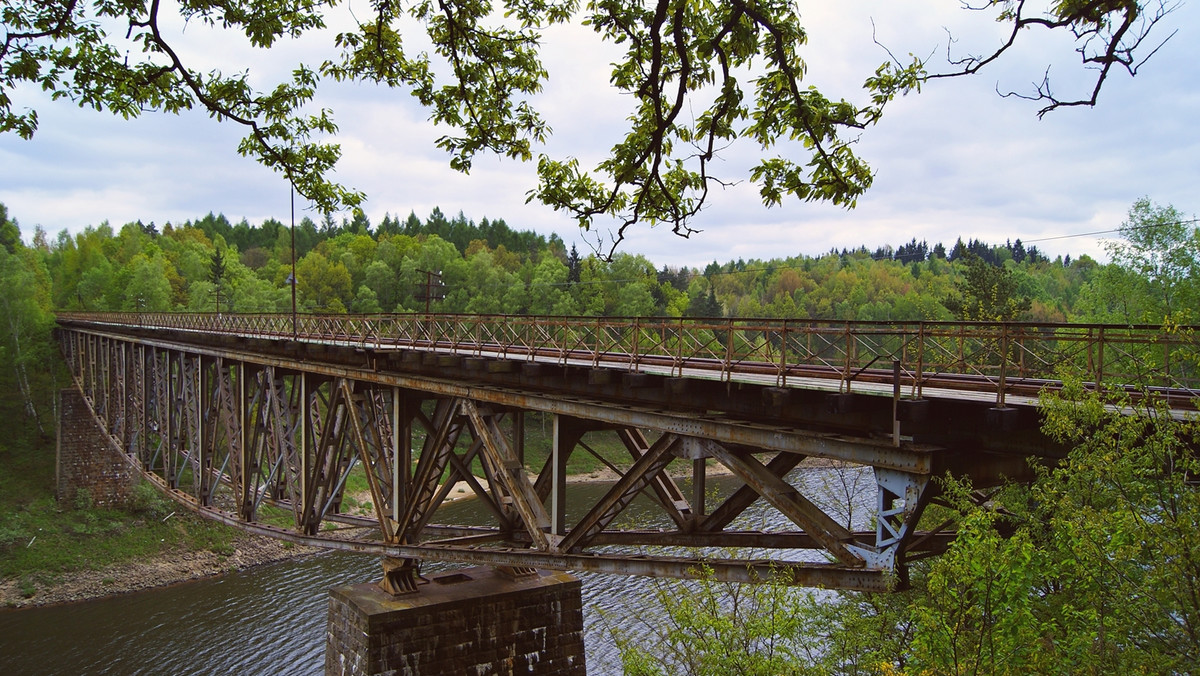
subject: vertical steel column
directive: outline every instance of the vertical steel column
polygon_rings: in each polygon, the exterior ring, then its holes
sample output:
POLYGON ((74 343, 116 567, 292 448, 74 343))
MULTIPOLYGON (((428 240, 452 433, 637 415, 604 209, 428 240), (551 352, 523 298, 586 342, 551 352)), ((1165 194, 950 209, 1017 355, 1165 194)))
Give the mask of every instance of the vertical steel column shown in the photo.
POLYGON ((85 392, 94 403, 95 399, 96 369, 96 344, 97 338, 89 334, 87 337, 87 346, 86 346, 88 374, 87 385, 85 392))
POLYGON ((1000 365, 997 401, 997 407, 1002 409, 1006 407, 1007 368, 1009 343, 1009 338, 1008 325, 1006 324, 1001 327, 1000 365))
POLYGON ((197 390, 194 396, 196 401, 197 447, 194 451, 198 460, 195 464, 193 483, 196 495, 201 505, 207 506, 211 505, 211 483, 212 453, 209 436, 215 437, 215 430, 208 431, 209 421, 205 421, 205 410, 213 411, 214 405, 210 391, 213 378, 205 378, 207 369, 206 360, 209 365, 216 366, 213 359, 197 354, 196 358, 197 370, 197 390))
POLYGON ((309 414, 309 403, 307 388, 307 374, 301 370, 297 376, 300 393, 298 405, 299 425, 299 440, 298 444, 299 460, 299 494, 295 497, 299 498, 299 505, 295 505, 293 509, 298 508, 300 517, 297 526, 302 525, 307 519, 310 507, 307 503, 308 489, 308 483, 309 429, 310 425, 309 414))
MULTIPOLYGON (((410 434, 401 435, 401 399, 400 388, 393 386, 392 391, 391 413, 392 431, 391 447, 392 455, 392 494, 391 517, 398 525, 401 515, 401 506, 404 502, 407 482, 404 478, 407 460, 409 456, 410 434), (404 448, 400 447, 403 442, 404 448)), ((402 425, 407 429, 407 422, 402 425)))
POLYGON ((137 456, 143 469, 148 469, 148 462, 149 434, 148 425, 150 390, 150 370, 147 363, 148 353, 146 346, 138 345, 138 354, 140 398, 140 404, 138 408, 139 423, 138 427, 137 448, 137 456))
POLYGON ((127 412, 128 408, 127 404, 129 376, 127 354, 128 342, 121 341, 115 345, 116 351, 116 356, 114 387, 118 396, 114 408, 114 423, 112 432, 121 445, 122 452, 127 454, 128 450, 125 441, 128 427, 127 412))
POLYGON ((901 390, 901 361, 894 359, 892 364, 893 378, 892 415, 892 441, 893 447, 899 448, 901 444, 900 424, 899 415, 899 406, 901 390))
POLYGON ((167 433, 163 449, 163 472, 169 488, 178 489, 178 483, 173 461, 178 443, 180 422, 179 415, 180 411, 177 406, 178 392, 181 385, 175 372, 178 367, 178 373, 182 374, 182 364, 177 365, 169 350, 164 352, 164 373, 166 392, 167 396, 165 404, 167 411, 167 433))
POLYGON ((566 534, 566 458, 562 452, 560 416, 555 413, 552 417, 551 482, 551 518, 552 534, 562 536, 566 534))
POLYGON ((253 501, 250 490, 252 471, 252 453, 250 449, 249 426, 251 417, 247 412, 246 379, 247 370, 245 361, 239 361, 236 366, 237 372, 237 411, 240 441, 240 449, 238 455, 240 467, 239 480, 235 486, 240 517, 248 522, 253 520, 253 501))

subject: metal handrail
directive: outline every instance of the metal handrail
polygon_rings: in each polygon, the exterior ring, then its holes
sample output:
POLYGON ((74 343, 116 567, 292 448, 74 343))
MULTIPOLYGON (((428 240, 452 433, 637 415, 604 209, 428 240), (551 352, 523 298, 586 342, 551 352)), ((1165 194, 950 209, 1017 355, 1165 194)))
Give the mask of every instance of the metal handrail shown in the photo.
POLYGON ((378 348, 434 350, 464 355, 600 366, 619 364, 625 369, 728 380, 740 375, 770 376, 779 387, 807 377, 842 381, 841 387, 864 381, 892 382, 892 370, 875 365, 902 362, 902 383, 917 397, 931 386, 981 390, 993 393, 999 406, 1014 388, 1034 386, 1043 381, 1056 381, 1069 372, 1081 373, 1091 385, 1120 383, 1164 390, 1173 404, 1191 408, 1200 391, 1200 327, 1009 322, 867 322, 806 319, 649 317, 565 317, 510 315, 404 314, 356 315, 187 313, 58 313, 60 321, 88 322, 99 325, 241 335, 332 342, 378 348))

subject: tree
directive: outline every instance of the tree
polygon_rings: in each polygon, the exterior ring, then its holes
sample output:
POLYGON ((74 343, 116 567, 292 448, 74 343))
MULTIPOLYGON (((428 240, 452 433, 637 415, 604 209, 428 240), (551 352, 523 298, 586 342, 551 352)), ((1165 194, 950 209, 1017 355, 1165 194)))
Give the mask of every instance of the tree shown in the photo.
POLYGON ((1185 324, 1200 320, 1200 228, 1195 227, 1196 219, 1186 217, 1171 205, 1156 206, 1147 197, 1135 201, 1120 229, 1122 239, 1108 243, 1106 247, 1112 259, 1112 268, 1103 273, 1106 283, 1098 290, 1112 302, 1118 302, 1123 309, 1118 319, 1125 322, 1163 324, 1185 324))
POLYGON ((581 259, 575 245, 572 244, 568 257, 567 263, 568 271, 568 275, 567 279, 568 283, 575 284, 580 281, 581 259))
MULTIPOLYGON (((1028 256, 1028 253, 1020 239, 1018 238, 1011 248, 1013 261, 1019 264, 1025 261, 1028 256)), ((1032 260, 1029 262, 1036 262, 1032 260)))
POLYGON ((373 260, 364 270, 364 284, 374 292, 377 299, 382 308, 392 309, 395 305, 396 299, 396 275, 387 263, 381 260, 373 260))
POLYGON ((0 245, 10 254, 15 252, 17 247, 21 242, 19 226, 15 220, 10 220, 8 216, 7 209, 3 203, 0 203, 0 245))
POLYGON ((617 627, 614 636, 621 651, 624 673, 633 676, 685 675, 690 676, 772 676, 776 674, 795 673, 796 655, 801 652, 804 638, 796 630, 801 613, 798 607, 804 601, 793 590, 778 584, 744 585, 702 579, 692 583, 658 582, 654 590, 654 601, 667 617, 643 615, 642 627, 617 627))
POLYGON ((381 307, 374 291, 369 287, 364 284, 360 286, 357 292, 350 308, 352 312, 362 314, 369 314, 381 312, 381 307))
POLYGON ((313 250, 297 264, 296 273, 298 291, 306 303, 314 310, 336 313, 344 312, 352 290, 350 274, 341 262, 332 263, 321 253, 313 250))
MULTIPOLYGON (((749 172, 767 206, 789 198, 851 206, 872 183, 872 170, 854 151, 861 130, 877 122, 894 96, 919 88, 928 79, 974 74, 1005 54, 1033 27, 1073 33, 1083 66, 1096 69, 1095 87, 1088 100, 1058 101, 1045 82, 1030 97, 1048 102, 1042 112, 1059 106, 1092 105, 1111 71, 1122 68, 1132 75, 1157 45, 1148 38, 1174 6, 1163 0, 1076 0, 1052 3, 1049 13, 1032 15, 1023 1, 989 1, 976 8, 1012 29, 1011 38, 991 54, 951 61, 951 71, 930 74, 922 60, 887 60, 864 82, 861 103, 829 96, 804 82, 807 65, 800 53, 808 38, 796 5, 786 0, 745 0, 698 4, 682 0, 593 2, 505 0, 502 7, 488 0, 435 3, 373 2, 371 15, 334 36, 330 52, 317 68, 299 63, 284 81, 256 90, 257 72, 223 73, 191 60, 162 4, 100 0, 9 0, 4 10, 5 38, 0 51, 0 130, 31 137, 38 126, 37 110, 16 108, 11 93, 21 86, 32 86, 85 107, 110 110, 129 119, 153 110, 175 113, 195 107, 247 130, 238 151, 281 173, 322 212, 358 206, 365 196, 331 180, 340 153, 331 111, 310 108, 321 79, 368 82, 409 91, 448 132, 436 143, 450 155, 450 166, 467 173, 481 151, 537 163, 539 179, 529 196, 572 216, 587 230, 597 218, 617 222, 611 243, 592 230, 598 248, 617 245, 635 223, 666 223, 679 236, 696 232, 689 223, 709 199, 709 189, 738 179, 711 173, 728 147, 740 138, 758 146, 758 162, 749 172), (551 72, 538 53, 546 31, 565 23, 583 24, 625 51, 612 66, 610 83, 634 102, 627 129, 605 158, 589 170, 574 157, 556 158, 536 151, 551 130, 533 103, 551 72), (431 49, 409 34, 414 23, 425 28, 431 49)), ((251 47, 266 49, 339 23, 344 3, 337 0, 231 0, 223 3, 183 2, 175 6, 190 31, 200 25, 242 36, 251 47)))
POLYGON ((534 269, 530 284, 530 300, 529 313, 537 315, 564 315, 575 314, 576 310, 567 288, 569 272, 567 266, 553 256, 544 256, 540 262, 534 269))
POLYGON ((221 311, 221 291, 226 272, 226 263, 220 251, 215 251, 212 255, 209 271, 209 280, 213 285, 215 296, 215 304, 217 313, 221 311))
POLYGON ((1005 267, 993 265, 972 254, 966 254, 966 269, 957 289, 957 295, 949 297, 942 303, 960 319, 968 321, 1012 321, 1018 319, 1031 308, 1031 299, 1021 296, 1012 271, 1005 267))
POLYGON ((121 289, 123 297, 120 309, 125 311, 144 312, 153 312, 170 311, 172 307, 172 290, 164 268, 166 264, 161 255, 151 259, 144 254, 138 254, 129 264, 126 282, 121 289))
POLYGON ((50 279, 44 265, 34 252, 21 245, 18 240, 11 253, 6 247, 0 247, 0 314, 3 318, 0 328, 0 366, 4 371, 4 381, 11 377, 15 382, 24 412, 37 426, 40 432, 46 432, 39 400, 48 388, 38 388, 38 379, 48 371, 54 349, 51 337, 54 318, 50 311, 50 279))

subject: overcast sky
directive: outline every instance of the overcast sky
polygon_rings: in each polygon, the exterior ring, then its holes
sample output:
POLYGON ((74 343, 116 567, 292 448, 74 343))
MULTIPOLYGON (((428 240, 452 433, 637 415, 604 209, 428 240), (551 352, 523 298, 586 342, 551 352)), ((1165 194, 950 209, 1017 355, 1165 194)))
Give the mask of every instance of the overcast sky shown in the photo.
MULTIPOLYGON (((863 132, 856 151, 877 171, 874 185, 853 210, 799 202, 767 210, 744 175, 754 148, 745 144, 731 149, 717 172, 739 184, 713 192, 710 206, 693 225, 704 231, 684 240, 662 228, 633 230, 621 250, 645 255, 656 264, 704 266, 707 262, 823 253, 831 248, 904 244, 912 238, 951 245, 958 237, 998 243, 1019 238, 1053 255, 1086 253, 1103 258, 1103 235, 1061 237, 1117 229, 1133 201, 1144 196, 1195 215, 1200 174, 1200 13, 1194 2, 1180 7, 1154 37, 1178 31, 1134 78, 1116 72, 1105 85, 1098 108, 1063 109, 1038 120, 1036 103, 998 96, 997 90, 1029 92, 1048 66, 1055 91, 1065 96, 1092 86, 1065 39, 1044 39, 1032 32, 1001 64, 974 77, 937 81, 889 106, 880 124, 863 132)), ((270 216, 288 222, 289 188, 282 178, 235 153, 241 130, 198 113, 147 116, 131 121, 44 100, 38 92, 22 91, 15 101, 38 109, 41 127, 32 142, 10 135, 0 137, 0 198, 28 240, 37 224, 53 234, 109 221, 116 229, 128 221, 180 222, 213 212, 255 224, 270 216)), ((587 252, 589 244, 570 218, 524 199, 536 182, 535 165, 480 156, 469 177, 453 172, 433 141, 442 133, 407 93, 345 84, 327 89, 317 103, 334 110, 344 154, 337 178, 368 195, 365 211, 375 224, 386 214, 427 216, 433 207, 472 219, 503 218, 512 228, 552 232, 587 252)), ((962 11, 957 1, 881 0, 853 3, 799 2, 811 41, 800 51, 809 64, 808 81, 830 97, 864 102, 861 84, 888 55, 872 42, 872 30, 895 54, 930 56, 933 70, 945 52, 948 28, 957 39, 956 54, 985 52, 1001 35, 983 15, 962 11)), ((586 28, 570 27, 548 34, 543 54, 552 76, 538 102, 555 132, 545 153, 578 156, 586 167, 618 140, 628 101, 607 88, 607 64, 615 54, 586 28)), ((301 57, 312 63, 328 56, 316 39, 264 54, 190 25, 181 38, 198 69, 250 70, 277 75, 301 57)), ((312 214, 300 203, 297 218, 312 214)))

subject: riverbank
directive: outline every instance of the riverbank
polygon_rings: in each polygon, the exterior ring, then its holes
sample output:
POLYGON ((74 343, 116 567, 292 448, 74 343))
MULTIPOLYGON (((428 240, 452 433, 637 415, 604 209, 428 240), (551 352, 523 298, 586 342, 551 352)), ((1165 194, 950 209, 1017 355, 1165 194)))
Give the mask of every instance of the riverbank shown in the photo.
MULTIPOLYGON (((207 549, 174 549, 135 561, 116 564, 95 570, 78 570, 35 581, 10 579, 0 580, 0 609, 20 609, 85 601, 204 579, 321 552, 320 548, 305 547, 263 536, 236 533, 231 544, 231 551, 219 552, 207 549)), ((600 483, 616 481, 620 476, 607 467, 568 478, 571 483, 600 483)), ((475 497, 468 484, 460 482, 451 490, 447 499, 451 501, 475 497)), ((729 473, 724 467, 709 467, 709 476, 729 473)))
POLYGON ((141 560, 112 565, 96 570, 79 570, 57 575, 52 582, 23 582, 7 579, 0 582, 0 608, 17 609, 86 601, 208 578, 261 565, 287 560, 321 551, 262 536, 239 534, 234 538, 232 552, 227 554, 206 550, 173 550, 141 560))

